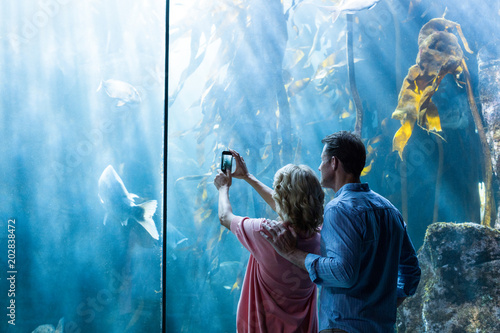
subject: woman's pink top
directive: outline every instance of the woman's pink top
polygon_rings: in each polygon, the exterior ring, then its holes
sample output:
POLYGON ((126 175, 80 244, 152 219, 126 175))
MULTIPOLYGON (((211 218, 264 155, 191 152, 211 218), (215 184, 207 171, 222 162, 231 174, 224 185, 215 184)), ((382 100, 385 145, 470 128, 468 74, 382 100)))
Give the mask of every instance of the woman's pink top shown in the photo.
MULTIPOLYGON (((237 313, 237 332, 318 332, 317 305, 317 287, 310 279, 308 273, 291 263, 276 252, 272 246, 260 233, 264 219, 250 219, 246 217, 235 217, 231 223, 231 230, 246 249, 251 252, 243 283, 237 313)), ((315 233, 312 237, 305 239, 298 236, 296 247, 310 253, 320 254, 320 233, 315 233)))

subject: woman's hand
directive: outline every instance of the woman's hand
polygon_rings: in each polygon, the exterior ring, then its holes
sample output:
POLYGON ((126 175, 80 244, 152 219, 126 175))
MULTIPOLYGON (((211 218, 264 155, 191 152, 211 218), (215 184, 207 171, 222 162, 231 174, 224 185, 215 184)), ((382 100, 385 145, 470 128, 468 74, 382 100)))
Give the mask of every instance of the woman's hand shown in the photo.
POLYGON ((238 179, 245 179, 249 177, 249 173, 246 165, 242 156, 237 152, 235 150, 229 149, 229 150, 234 158, 236 165, 235 171, 232 174, 232 176, 238 179))
POLYGON ((229 188, 231 186, 232 182, 231 169, 227 170, 226 169, 226 173, 223 173, 220 169, 214 180, 214 185, 216 186, 217 190, 220 190, 220 188, 225 187, 229 188))

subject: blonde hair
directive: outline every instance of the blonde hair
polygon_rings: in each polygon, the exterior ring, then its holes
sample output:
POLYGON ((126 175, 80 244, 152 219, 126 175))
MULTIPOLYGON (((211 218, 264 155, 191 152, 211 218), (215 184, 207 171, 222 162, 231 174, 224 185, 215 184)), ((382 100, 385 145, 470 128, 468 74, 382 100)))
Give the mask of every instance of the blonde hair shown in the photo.
POLYGON ((273 198, 276 204, 276 209, 283 221, 290 221, 296 230, 308 232, 311 231, 318 231, 323 221, 323 210, 324 194, 319 181, 312 169, 305 165, 298 165, 288 164, 276 172, 274 179, 274 189, 273 198))

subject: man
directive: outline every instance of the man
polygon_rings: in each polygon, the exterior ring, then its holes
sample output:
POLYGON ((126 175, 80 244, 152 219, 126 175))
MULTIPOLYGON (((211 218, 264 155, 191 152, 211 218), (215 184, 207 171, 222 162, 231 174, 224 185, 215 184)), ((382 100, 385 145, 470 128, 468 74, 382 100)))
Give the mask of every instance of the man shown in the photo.
POLYGON ((405 223, 399 211, 386 199, 369 189, 369 185, 360 183, 360 175, 365 163, 366 157, 365 147, 359 137, 351 133, 343 131, 325 137, 322 141, 324 147, 319 168, 322 186, 335 190, 335 198, 326 205, 324 213, 324 222, 321 234, 321 256, 298 250, 295 246, 295 234, 282 225, 270 221, 265 225, 266 233, 261 233, 282 256, 302 269, 307 270, 312 281, 321 287, 319 312, 320 332, 347 332, 352 333, 393 332, 396 319, 396 310, 405 298, 414 294, 420 279, 420 270, 415 250, 408 236, 405 223))

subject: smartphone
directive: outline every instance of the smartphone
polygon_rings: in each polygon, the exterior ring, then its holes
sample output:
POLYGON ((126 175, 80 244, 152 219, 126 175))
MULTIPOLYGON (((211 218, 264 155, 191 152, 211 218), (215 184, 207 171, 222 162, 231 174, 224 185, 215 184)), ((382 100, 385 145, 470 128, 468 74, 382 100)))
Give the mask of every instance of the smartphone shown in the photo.
POLYGON ((225 170, 230 170, 231 172, 232 166, 233 157, 230 151, 224 151, 222 152, 221 161, 221 171, 225 173, 227 171, 225 170))

